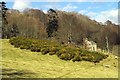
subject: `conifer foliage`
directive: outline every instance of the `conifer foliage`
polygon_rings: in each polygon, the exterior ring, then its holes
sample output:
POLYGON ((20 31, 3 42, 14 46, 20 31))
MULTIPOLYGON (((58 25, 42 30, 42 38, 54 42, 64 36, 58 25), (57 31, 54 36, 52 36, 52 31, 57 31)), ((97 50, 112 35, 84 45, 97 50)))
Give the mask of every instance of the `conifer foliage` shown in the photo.
MULTIPOLYGON (((51 9, 49 9, 48 12, 48 19, 49 17, 48 25, 46 29, 46 31, 48 35, 48 37, 53 37, 53 33, 57 31, 58 29, 58 19, 57 12, 55 10, 51 9)), ((56 34, 55 33, 55 35, 56 35, 56 34)))
POLYGON ((7 35, 8 32, 8 28, 7 30, 6 26, 8 23, 6 17, 6 10, 7 12, 8 8, 6 8, 6 3, 4 2, 0 2, 1 11, 2 15, 2 38, 8 38, 8 33, 7 35))

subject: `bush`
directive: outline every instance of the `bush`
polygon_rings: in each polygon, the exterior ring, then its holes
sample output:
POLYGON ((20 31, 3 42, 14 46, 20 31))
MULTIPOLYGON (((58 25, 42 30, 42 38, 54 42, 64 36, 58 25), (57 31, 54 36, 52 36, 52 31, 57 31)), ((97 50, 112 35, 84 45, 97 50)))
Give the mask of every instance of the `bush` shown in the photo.
POLYGON ((93 56, 86 56, 82 57, 82 60, 93 62, 95 61, 93 56))
POLYGON ((67 54, 64 53, 59 56, 60 58, 61 59, 65 60, 65 59, 67 55, 67 54))
POLYGON ((59 57, 62 53, 59 51, 55 53, 57 54, 56 55, 59 57))
POLYGON ((52 52, 56 53, 57 52, 59 51, 59 48, 55 47, 51 47, 53 46, 49 47, 49 51, 52 52))
POLYGON ((20 49, 26 49, 26 46, 24 45, 20 45, 20 49))
POLYGON ((30 40, 26 40, 23 44, 25 47, 25 49, 30 49, 32 45, 32 41, 30 40))
POLYGON ((99 52, 89 51, 82 49, 77 47, 77 48, 73 46, 68 46, 64 44, 62 44, 62 45, 56 42, 54 42, 49 40, 45 40, 29 39, 21 37, 14 37, 10 39, 9 42, 16 47, 18 47, 22 49, 28 49, 34 52, 42 52, 43 56, 44 55, 48 53, 50 54, 48 55, 52 55, 56 54, 60 59, 67 60, 71 60, 71 58, 73 62, 75 61, 79 61, 83 60, 93 62, 99 62, 103 59, 107 58, 109 56, 104 54, 103 54, 99 52))
POLYGON ((61 47, 57 47, 58 52, 57 50, 56 54, 58 57, 63 53, 65 53, 65 49, 63 50, 64 47, 62 45, 61 47))
POLYGON ((40 52, 41 51, 41 47, 37 44, 33 44, 30 46, 30 50, 34 52, 40 52))
POLYGON ((71 60, 72 58, 72 56, 71 55, 67 53, 64 53, 59 56, 61 58, 59 59, 67 60, 71 60))
POLYGON ((54 55, 56 53, 54 52, 49 52, 49 55, 54 55))
POLYGON ((47 48, 42 48, 41 51, 44 56, 46 54, 49 53, 49 49, 47 48))
POLYGON ((73 62, 77 61, 81 61, 82 59, 80 55, 75 55, 75 56, 72 60, 73 62))

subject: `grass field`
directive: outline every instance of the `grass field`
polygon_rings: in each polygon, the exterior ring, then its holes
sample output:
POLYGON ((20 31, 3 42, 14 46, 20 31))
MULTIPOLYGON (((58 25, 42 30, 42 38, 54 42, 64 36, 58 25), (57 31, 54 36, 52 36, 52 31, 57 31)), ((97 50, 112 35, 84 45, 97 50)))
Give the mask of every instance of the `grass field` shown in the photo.
POLYGON ((47 55, 43 55, 39 52, 32 52, 28 50, 22 50, 18 48, 14 48, 14 46, 10 45, 8 39, 3 39, 5 40, 0 40, 0 44, 2 41, 2 60, 0 60, 0 64, 2 61, 2 77, 5 78, 40 78, 118 78, 118 60, 116 59, 114 59, 114 55, 108 55, 110 56, 106 59, 105 59, 99 63, 96 64, 96 65, 93 63, 85 61, 78 62, 66 61, 59 59, 56 55, 52 55, 52 56, 48 54, 47 55), (108 68, 104 66, 106 65, 110 65, 110 67, 108 68))

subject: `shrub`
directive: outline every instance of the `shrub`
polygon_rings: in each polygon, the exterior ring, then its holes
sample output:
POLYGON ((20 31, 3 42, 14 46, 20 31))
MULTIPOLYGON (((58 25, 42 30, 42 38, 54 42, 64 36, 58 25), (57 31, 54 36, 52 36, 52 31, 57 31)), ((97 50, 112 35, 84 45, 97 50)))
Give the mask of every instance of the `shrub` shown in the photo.
POLYGON ((62 45, 61 47, 57 47, 57 51, 56 54, 58 57, 63 53, 64 53, 66 52, 62 49, 64 48, 62 45))
POLYGON ((59 51, 55 53, 57 54, 56 55, 59 57, 62 53, 59 51))
POLYGON ((61 59, 65 60, 65 59, 67 55, 67 54, 64 53, 59 56, 60 58, 61 59))
POLYGON ((37 44, 31 44, 30 49, 31 51, 36 52, 40 52, 41 51, 41 47, 37 44))
POLYGON ((56 54, 60 59, 67 60, 71 60, 71 58, 73 62, 75 61, 79 61, 83 60, 93 62, 98 62, 102 60, 103 59, 107 58, 109 56, 104 54, 103 54, 99 52, 90 51, 84 50, 84 49, 72 46, 70 46, 63 44, 62 45, 57 43, 58 42, 54 42, 49 40, 43 40, 31 39, 20 37, 14 37, 10 39, 9 42, 16 47, 18 47, 22 49, 28 49, 34 52, 42 52, 43 56, 44 55, 48 53, 50 54, 48 55, 52 55, 56 54))
POLYGON ((54 52, 49 52, 49 55, 54 55, 56 53, 54 52))
POLYGON ((75 55, 75 56, 72 60, 73 62, 77 61, 81 61, 82 59, 80 55, 75 55))
POLYGON ((26 40, 23 44, 25 47, 25 49, 30 49, 32 45, 32 41, 30 40, 26 40))
POLYGON ((14 45, 15 40, 14 42, 15 38, 15 37, 11 38, 10 37, 9 43, 10 41, 11 45, 14 45))
POLYGON ((53 46, 49 47, 49 51, 52 52, 57 53, 55 52, 59 51, 59 48, 55 47, 51 47, 53 46))
POLYGON ((67 53, 64 53, 59 56, 61 58, 59 59, 67 60, 71 60, 72 58, 72 56, 71 55, 67 53))
POLYGON ((26 46, 24 45, 20 45, 20 49, 26 49, 26 46))
POLYGON ((47 48, 42 48, 41 51, 44 56, 46 54, 49 53, 49 49, 47 48))
POLYGON ((82 57, 82 60, 89 61, 91 62, 94 61, 94 58, 90 56, 89 56, 82 57))

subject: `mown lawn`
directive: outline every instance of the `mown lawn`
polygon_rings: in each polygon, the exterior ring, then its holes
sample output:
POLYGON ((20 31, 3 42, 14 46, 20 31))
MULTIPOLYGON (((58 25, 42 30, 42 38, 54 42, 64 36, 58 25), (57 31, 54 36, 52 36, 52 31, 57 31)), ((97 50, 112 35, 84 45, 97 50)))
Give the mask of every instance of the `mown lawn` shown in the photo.
MULTIPOLYGON (((14 46, 10 45, 9 41, 8 39, 0 40, 0 44, 2 41, 2 49, 1 47, 2 54, 2 60, 1 58, 0 63, 2 63, 2 77, 7 78, 42 78, 118 78, 118 61, 116 58, 115 60, 113 55, 108 55, 110 56, 106 59, 105 59, 99 63, 96 64, 96 65, 93 63, 85 61, 78 62, 66 61, 60 59, 55 55, 48 55, 50 54, 43 55, 39 52, 32 52, 28 50, 22 50, 18 48, 14 48, 14 46), (110 68, 106 68, 105 65, 110 65, 110 68)), ((1 43, 0 45, 1 46, 1 43)))

